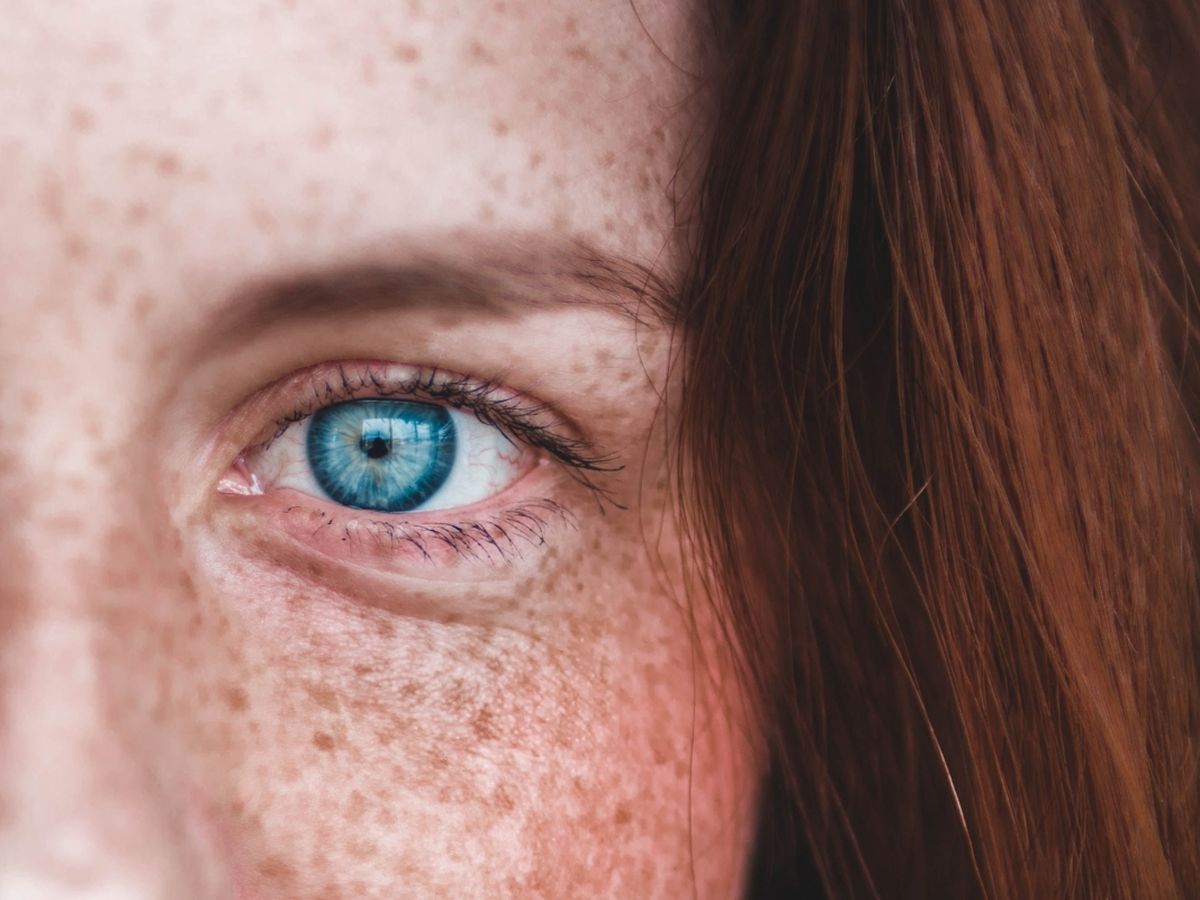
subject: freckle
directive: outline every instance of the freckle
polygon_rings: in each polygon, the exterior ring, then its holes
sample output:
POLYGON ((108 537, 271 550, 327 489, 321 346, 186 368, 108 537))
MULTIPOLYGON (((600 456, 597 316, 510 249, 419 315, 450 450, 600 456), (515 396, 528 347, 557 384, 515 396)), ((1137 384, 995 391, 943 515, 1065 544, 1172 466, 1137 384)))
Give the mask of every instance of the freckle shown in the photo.
POLYGON ((353 790, 350 796, 345 815, 346 821, 353 823, 359 822, 365 813, 367 804, 365 797, 360 790, 353 790))
POLYGON ((147 204, 141 201, 135 201, 128 206, 125 212, 125 221, 132 225, 136 225, 144 223, 147 219, 149 215, 149 208, 147 204))
POLYGON ((86 257, 88 253, 88 244, 82 237, 76 234, 72 234, 67 238, 64 246, 64 250, 67 256, 72 259, 80 260, 86 257))
POLYGON ((492 122, 492 130, 496 135, 501 137, 506 136, 509 132, 509 125, 505 121, 498 119, 494 119, 492 122))
POLYGON ((323 752, 331 752, 336 748, 336 743, 332 736, 324 732, 315 732, 312 736, 312 745, 323 752))
POLYGON ((65 216, 64 195, 63 185, 54 176, 46 178, 42 184, 39 198, 42 210, 49 219, 55 222, 62 222, 65 216))
POLYGON ((132 312, 133 317, 139 322, 146 322, 154 308, 154 298, 149 294, 144 292, 139 294, 135 300, 132 312))
POLYGON ((574 45, 568 49, 567 52, 568 57, 580 61, 591 62, 594 58, 584 45, 574 45))
POLYGON ((256 228, 262 233, 269 234, 275 231, 276 225, 276 221, 274 215, 267 210, 259 207, 257 207, 251 210, 251 219, 256 228))
POLYGON ((138 268, 141 262, 142 258, 140 250, 134 247, 125 247, 118 253, 117 260, 119 264, 123 269, 130 270, 138 268))
POLYGON ((315 128, 310 138, 310 144, 315 148, 321 149, 329 146, 333 141, 336 135, 335 129, 327 123, 323 123, 315 128))
POLYGON ((628 824, 632 818, 632 814, 626 805, 620 804, 617 808, 614 817, 614 824, 622 826, 628 824))
POLYGON ((102 428, 98 418, 92 415, 87 415, 81 423, 82 430, 85 436, 94 441, 99 441, 102 437, 102 428))
POLYGON ((495 217, 495 209, 489 204, 483 204, 480 208, 479 212, 477 216, 478 220, 483 223, 490 223, 494 221, 495 217))
POLYGON ((392 54, 395 59, 403 63, 412 63, 416 62, 421 58, 421 54, 418 48, 412 45, 404 43, 400 43, 393 47, 392 54))
POLYGON ((246 710, 248 706, 248 698, 246 693, 242 688, 235 685, 227 685, 222 690, 222 698, 228 708, 234 712, 242 712, 246 710))
MULTIPOLYGON (((317 683, 309 683, 305 687, 306 692, 315 703, 322 708, 328 711, 337 711, 339 704, 337 696, 335 692, 327 686, 317 683)), ((316 739, 314 736, 314 744, 316 744, 316 739)))
POLYGON ((471 59, 482 64, 489 65, 496 65, 498 61, 494 54, 489 51, 479 41, 472 41, 468 48, 468 54, 471 59))
POLYGON ((296 874, 294 868, 282 859, 276 856, 272 856, 264 859, 258 868, 260 875, 269 880, 275 881, 292 880, 296 874))
POLYGON ((542 164, 544 160, 544 157, 542 153, 535 151, 530 154, 529 161, 529 169, 532 171, 536 171, 542 164))
POLYGON ((386 808, 381 808, 376 815, 376 822, 380 825, 386 827, 396 824, 396 816, 392 811, 386 808))
POLYGON ((394 733, 382 731, 376 731, 376 737, 378 744, 385 747, 390 745, 393 741, 395 737, 394 733))
POLYGON ((25 389, 20 395, 18 402, 19 407, 23 413, 28 414, 34 411, 39 404, 40 396, 36 390, 32 389, 25 389))
POLYGON ((510 793, 505 786, 502 784, 497 786, 493 796, 493 801, 496 806, 502 810, 508 812, 512 811, 515 807, 515 803, 510 793))
POLYGON ((72 130, 81 133, 91 131, 95 124, 95 115, 85 107, 77 106, 71 109, 69 116, 69 120, 72 130))
POLYGON ((327 568, 317 561, 308 561, 304 566, 304 574, 311 579, 318 580, 325 576, 327 568))
POLYGON ((507 191, 507 183, 505 174, 500 174, 493 177, 489 180, 489 186, 496 195, 503 197, 507 191))
POLYGON ((155 161, 155 167, 160 174, 166 177, 173 177, 178 175, 183 167, 177 154, 166 152, 158 155, 155 161))
MULTIPOLYGON (((502 612, 512 612, 517 609, 520 605, 522 595, 513 595, 504 599, 498 607, 498 610, 502 612)), ((539 564, 539 571, 541 567, 539 564)))
POLYGON ((578 24, 577 19, 573 16, 568 16, 564 23, 565 32, 569 35, 574 35, 578 33, 578 24))
POLYGON ((498 736, 498 731, 494 722, 494 715, 489 708, 485 707, 475 713, 471 720, 472 731, 477 739, 481 741, 488 741, 495 740, 498 736))
POLYGON ((375 622, 375 630, 378 635, 385 638, 393 638, 396 632, 395 627, 391 622, 382 619, 375 622))

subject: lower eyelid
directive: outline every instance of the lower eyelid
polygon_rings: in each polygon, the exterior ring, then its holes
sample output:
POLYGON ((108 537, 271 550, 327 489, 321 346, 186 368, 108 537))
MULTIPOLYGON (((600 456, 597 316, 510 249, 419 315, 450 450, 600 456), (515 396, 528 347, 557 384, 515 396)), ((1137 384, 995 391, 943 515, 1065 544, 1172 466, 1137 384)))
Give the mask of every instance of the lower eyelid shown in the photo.
POLYGON ((568 508, 548 497, 526 494, 505 504, 489 504, 487 509, 471 510, 467 517, 452 509, 389 515, 349 509, 290 490, 280 490, 257 496, 230 495, 225 499, 238 523, 234 529, 237 537, 261 549, 273 542, 290 544, 338 562, 365 565, 377 570, 401 572, 483 567, 502 570, 521 562, 558 536, 575 530, 576 518, 568 508))

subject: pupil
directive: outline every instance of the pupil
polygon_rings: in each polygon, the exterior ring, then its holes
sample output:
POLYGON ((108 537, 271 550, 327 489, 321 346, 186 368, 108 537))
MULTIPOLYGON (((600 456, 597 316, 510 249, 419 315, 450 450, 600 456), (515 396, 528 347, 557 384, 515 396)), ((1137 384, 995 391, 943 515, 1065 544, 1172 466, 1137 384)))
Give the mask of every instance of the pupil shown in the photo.
POLYGON ((377 437, 365 442, 365 449, 369 458, 374 459, 380 459, 387 455, 389 451, 389 442, 380 437, 377 437))

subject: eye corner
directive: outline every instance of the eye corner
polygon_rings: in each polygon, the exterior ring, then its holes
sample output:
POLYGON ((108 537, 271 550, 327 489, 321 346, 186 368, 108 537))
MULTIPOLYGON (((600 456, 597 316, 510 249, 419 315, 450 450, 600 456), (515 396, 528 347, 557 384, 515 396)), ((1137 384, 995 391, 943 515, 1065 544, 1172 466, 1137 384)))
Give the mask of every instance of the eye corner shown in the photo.
POLYGON ((258 474, 250 469, 247 464, 246 455, 242 454, 237 457, 232 465, 228 467, 218 480, 215 491, 220 495, 249 497, 262 496, 265 492, 258 474))

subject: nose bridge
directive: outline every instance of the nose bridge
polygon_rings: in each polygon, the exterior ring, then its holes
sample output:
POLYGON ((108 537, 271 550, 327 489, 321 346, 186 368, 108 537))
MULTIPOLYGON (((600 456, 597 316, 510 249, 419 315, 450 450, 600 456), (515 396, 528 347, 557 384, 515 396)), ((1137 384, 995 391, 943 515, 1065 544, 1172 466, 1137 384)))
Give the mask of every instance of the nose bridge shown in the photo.
POLYGON ((68 398, 55 410, 32 410, 25 435, 0 441, 4 451, 0 502, 12 501, 22 513, 0 524, 7 571, 0 573, 0 843, 0 898, 209 896, 218 894, 219 855, 191 796, 188 773, 154 719, 156 696, 172 676, 172 660, 154 647, 155 636, 165 634, 181 614, 180 579, 169 576, 181 564, 167 546, 171 529, 160 527, 164 514, 152 494, 132 486, 139 460, 98 440, 81 442, 73 427, 72 404, 68 398), (115 456, 125 458, 129 481, 103 460, 115 456))
POLYGON ((68 895, 71 891, 130 890, 132 896, 158 896, 180 866, 166 837, 172 829, 168 811, 142 764, 137 738, 115 712, 106 688, 95 623, 61 609, 37 610, 35 606, 6 637, 3 653, 4 725, 0 748, 0 897, 68 895))

